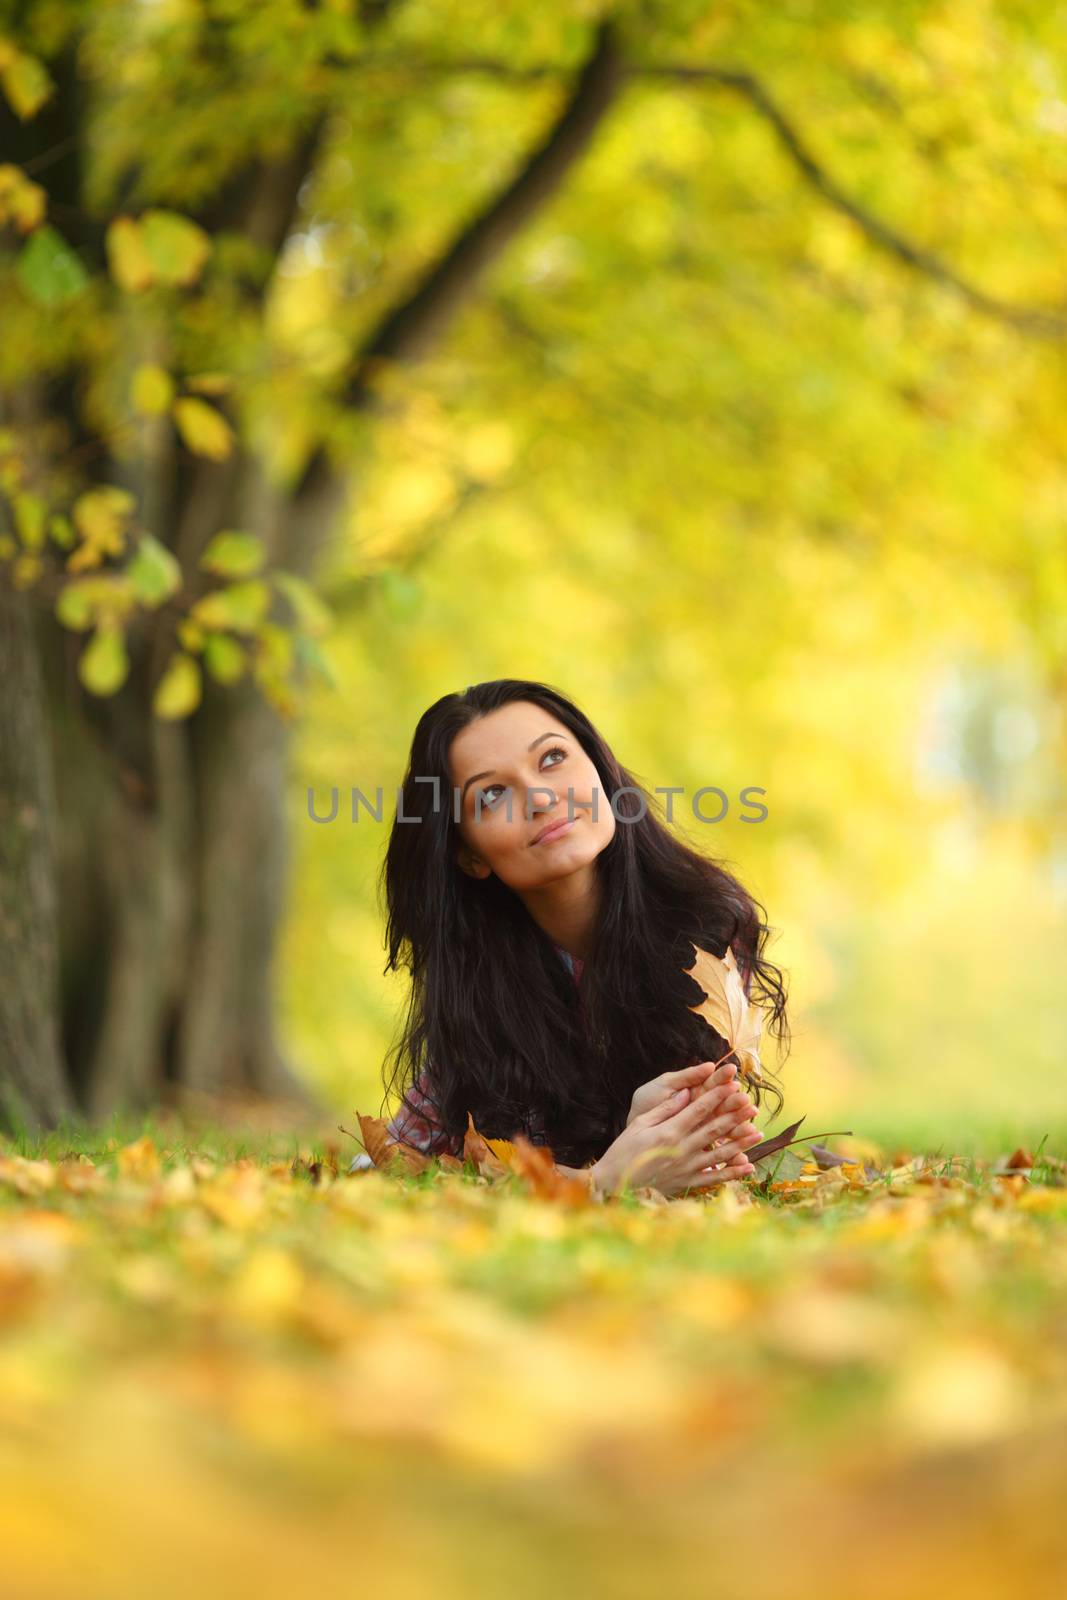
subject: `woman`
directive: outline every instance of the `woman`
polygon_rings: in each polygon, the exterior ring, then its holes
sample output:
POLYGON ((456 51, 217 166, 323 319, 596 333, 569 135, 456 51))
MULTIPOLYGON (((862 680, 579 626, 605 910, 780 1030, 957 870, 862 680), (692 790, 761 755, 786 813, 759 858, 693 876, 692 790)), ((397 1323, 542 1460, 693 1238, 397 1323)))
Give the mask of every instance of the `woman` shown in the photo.
POLYGON ((653 1185, 668 1197, 742 1177, 754 1170, 743 1152, 762 1138, 750 1121, 759 1102, 736 1087, 733 1061, 714 1067, 729 1045, 692 1009, 703 993, 687 972, 697 944, 721 957, 732 947, 749 995, 766 1005, 779 1041, 787 1032, 782 974, 761 956, 769 930, 752 898, 731 875, 674 836, 654 814, 648 797, 578 707, 549 685, 503 678, 442 697, 423 714, 416 729, 381 877, 387 908, 387 971, 406 967, 412 980, 406 1020, 390 1054, 404 1100, 389 1127, 394 1136, 427 1151, 461 1154, 469 1111, 480 1133, 507 1139, 517 1131, 549 1147, 564 1171, 587 1167, 596 1190, 615 1194, 627 1181, 653 1185))

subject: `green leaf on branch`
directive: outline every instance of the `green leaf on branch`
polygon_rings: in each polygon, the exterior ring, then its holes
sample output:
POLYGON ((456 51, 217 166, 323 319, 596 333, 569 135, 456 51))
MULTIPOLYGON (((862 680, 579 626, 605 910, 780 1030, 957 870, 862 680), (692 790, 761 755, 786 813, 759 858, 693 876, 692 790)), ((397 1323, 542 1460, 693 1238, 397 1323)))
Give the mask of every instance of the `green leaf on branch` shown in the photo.
POLYGON ((202 677, 199 664, 193 657, 181 651, 176 651, 172 656, 154 694, 152 710, 158 717, 168 720, 177 720, 187 716, 196 709, 200 702, 202 691, 202 677))
POLYGON ((44 543, 46 510, 44 502, 38 496, 30 494, 15 494, 12 502, 16 526, 20 541, 27 550, 39 550, 44 543))
POLYGON ((234 435, 229 423, 221 413, 205 401, 196 398, 182 397, 173 402, 172 414, 182 440, 193 453, 217 460, 227 459, 233 450, 234 435))
POLYGON ((109 696, 121 688, 128 675, 130 665, 124 635, 119 627, 109 623, 100 625, 83 651, 78 664, 78 676, 85 687, 98 696, 109 696))
POLYGON ((200 568, 224 577, 239 578, 250 576, 261 569, 266 559, 266 553, 263 543, 257 536, 239 531, 227 530, 216 534, 209 543, 199 561, 200 568))
POLYGON ((137 597, 126 573, 107 573, 68 582, 60 592, 56 602, 55 615, 62 625, 75 631, 84 631, 95 624, 105 628, 119 628, 125 618, 135 606, 137 597))
POLYGON ((139 600, 149 608, 155 608, 173 596, 181 588, 182 576, 180 564, 171 552, 152 536, 142 535, 135 554, 125 571, 139 600))
POLYGON ((207 629, 230 629, 239 633, 250 633, 255 631, 265 616, 270 604, 270 590, 265 582, 253 579, 246 582, 229 585, 202 597, 191 609, 190 617, 207 629))
POLYGON ((35 183, 18 167, 8 162, 0 166, 0 224, 11 223, 21 234, 27 234, 40 225, 44 219, 47 207, 47 196, 44 188, 35 183))
POLYGON ((91 595, 86 592, 87 585, 79 583, 67 584, 56 600, 55 615, 62 625, 74 631, 84 631, 93 625, 94 611, 91 595))
POLYGON ((136 411, 147 416, 157 416, 166 413, 171 407, 174 397, 174 383, 169 373, 159 365, 148 363, 140 365, 135 371, 131 385, 131 401, 136 411))
POLYGON ((59 306, 77 297, 88 283, 88 275, 80 260, 61 235, 49 224, 44 224, 31 235, 16 260, 15 274, 28 297, 43 307, 59 306))
POLYGON ((148 209, 141 217, 140 226, 146 252, 158 282, 186 287, 196 281, 210 253, 211 245, 210 236, 188 217, 168 210, 148 209))
POLYGON ((212 678, 226 686, 239 680, 245 670, 247 663, 246 652, 240 643, 225 634, 214 633, 207 637, 203 647, 204 664, 212 678))
POLYGON ((188 217, 172 211, 151 207, 139 219, 123 215, 114 218, 107 230, 106 241, 110 270, 115 281, 128 292, 138 293, 154 285, 189 286, 198 279, 211 250, 211 237, 188 217))
POLYGON ((134 218, 119 215, 109 224, 105 237, 105 241, 111 275, 120 288, 130 293, 137 293, 151 286, 155 279, 154 267, 148 254, 141 228, 134 218))
POLYGON ((75 543, 75 534, 69 518, 59 512, 50 517, 48 524, 48 535, 57 546, 63 549, 70 549, 75 543))
POLYGON ((309 635, 318 636, 328 631, 333 621, 332 613, 307 582, 295 574, 283 569, 277 569, 270 574, 276 588, 290 604, 295 620, 303 631, 309 635))
POLYGON ((66 562, 68 570, 77 571, 100 566, 105 557, 121 555, 126 543, 126 520, 137 504, 129 492, 117 486, 107 485, 85 491, 74 504, 74 520, 82 542, 66 562))
POLYGON ((54 84, 45 66, 35 57, 19 50, 7 39, 0 39, 0 84, 11 109, 21 121, 29 120, 54 93, 54 84))
POLYGON ((195 653, 204 650, 206 638, 210 637, 200 625, 189 617, 185 617, 178 623, 177 630, 179 641, 186 650, 195 653))

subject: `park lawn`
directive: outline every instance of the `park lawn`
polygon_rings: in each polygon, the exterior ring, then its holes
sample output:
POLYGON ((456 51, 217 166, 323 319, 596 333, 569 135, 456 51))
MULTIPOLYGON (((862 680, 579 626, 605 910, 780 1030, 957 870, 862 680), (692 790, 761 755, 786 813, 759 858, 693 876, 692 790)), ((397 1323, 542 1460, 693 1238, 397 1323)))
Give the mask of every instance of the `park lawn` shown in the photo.
POLYGON ((6 1593, 22 1597, 358 1593, 382 1585, 390 1595, 656 1595, 668 1589, 778 1596, 804 1587, 874 1595, 1061 1593, 1067 1561, 1063 1514, 1067 1385, 1067 1137, 1042 1133, 1036 1165, 1005 1176, 991 1170, 1012 1152, 994 1143, 959 1159, 912 1157, 902 1140, 863 1149, 864 1160, 823 1173, 794 1153, 765 1194, 751 1185, 665 1204, 635 1194, 606 1204, 569 1206, 531 1196, 523 1179, 431 1170, 412 1178, 345 1170, 355 1143, 334 1132, 242 1135, 165 1118, 0 1142, 0 1522, 6 1593))

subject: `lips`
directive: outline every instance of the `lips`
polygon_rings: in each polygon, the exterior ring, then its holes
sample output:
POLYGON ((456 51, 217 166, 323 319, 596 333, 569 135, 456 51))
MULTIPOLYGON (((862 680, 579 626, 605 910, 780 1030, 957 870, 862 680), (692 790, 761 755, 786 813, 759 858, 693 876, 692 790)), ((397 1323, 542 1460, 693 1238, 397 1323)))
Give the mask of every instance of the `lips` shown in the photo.
POLYGON ((540 831, 530 843, 534 845, 544 842, 549 842, 568 833, 575 824, 577 818, 564 818, 555 820, 540 831))

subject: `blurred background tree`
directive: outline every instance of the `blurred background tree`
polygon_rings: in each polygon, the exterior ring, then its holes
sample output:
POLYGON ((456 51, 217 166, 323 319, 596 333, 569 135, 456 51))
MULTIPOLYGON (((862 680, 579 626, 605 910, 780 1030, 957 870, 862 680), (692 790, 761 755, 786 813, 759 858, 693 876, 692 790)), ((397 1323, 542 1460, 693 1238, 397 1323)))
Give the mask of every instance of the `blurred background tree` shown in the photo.
POLYGON ((3 8, 3 482, 3 961, 12 974, 0 1011, 7 1105, 30 1119, 152 1103, 167 1087, 318 1093, 342 1105, 374 1096, 399 990, 381 976, 381 923, 373 888, 385 827, 309 821, 307 791, 396 785, 417 715, 444 691, 495 675, 543 677, 575 696, 649 785, 720 786, 735 802, 721 824, 683 823, 697 845, 729 860, 766 903, 793 986, 796 1041, 786 1100, 862 1129, 884 1119, 1056 1113, 1065 1039, 1056 983, 1064 962, 1067 567, 1059 435, 1066 305, 1058 249, 1067 167, 1058 5, 724 4, 179 3, 149 4, 27 4, 3 8), (766 789, 767 821, 745 824, 735 799, 747 784, 766 789), (312 576, 336 618, 324 657, 312 576))

